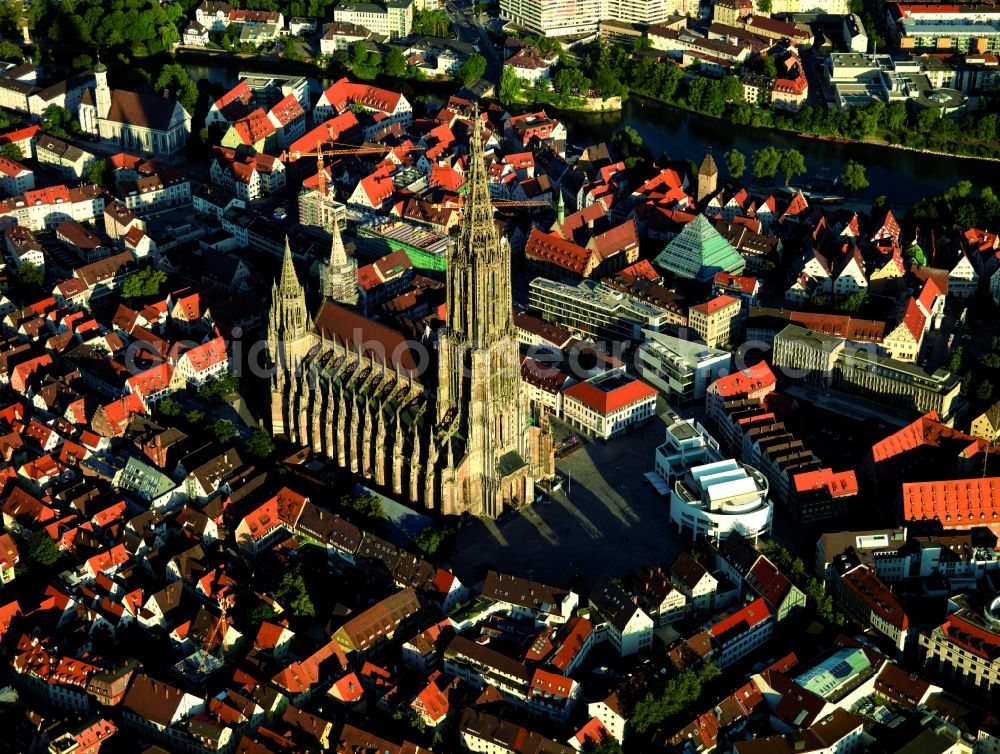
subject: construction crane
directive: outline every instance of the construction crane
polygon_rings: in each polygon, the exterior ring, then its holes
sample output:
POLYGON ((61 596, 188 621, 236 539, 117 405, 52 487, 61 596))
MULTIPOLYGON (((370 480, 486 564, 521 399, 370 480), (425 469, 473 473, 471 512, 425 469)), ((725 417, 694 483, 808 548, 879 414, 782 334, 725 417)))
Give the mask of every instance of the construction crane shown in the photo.
POLYGON ((234 598, 230 595, 220 595, 217 600, 220 612, 220 616, 206 635, 198 670, 199 674, 204 672, 208 662, 208 658, 212 656, 212 649, 217 641, 221 649, 220 655, 224 658, 227 647, 227 637, 229 625, 227 619, 227 611, 234 605, 234 598))
MULTIPOLYGON (((491 203, 494 208, 503 208, 528 206, 547 207, 551 209, 552 205, 550 201, 542 200, 493 200, 491 203)), ((448 205, 440 203, 436 203, 431 205, 434 209, 461 208, 457 205, 448 205)))
POLYGON ((325 148, 325 143, 319 142, 315 151, 307 151, 295 150, 290 152, 286 150, 281 155, 281 162, 295 162, 304 157, 316 157, 317 161, 318 189, 322 196, 326 196, 326 183, 324 158, 328 156, 338 156, 368 154, 378 154, 401 151, 405 153, 413 151, 422 151, 426 148, 416 145, 410 145, 393 147, 382 145, 361 146, 345 144, 337 142, 327 142, 333 147, 329 149, 325 148))
POLYGON ((545 200, 493 200, 492 205, 497 208, 528 206, 552 207, 552 202, 545 200))

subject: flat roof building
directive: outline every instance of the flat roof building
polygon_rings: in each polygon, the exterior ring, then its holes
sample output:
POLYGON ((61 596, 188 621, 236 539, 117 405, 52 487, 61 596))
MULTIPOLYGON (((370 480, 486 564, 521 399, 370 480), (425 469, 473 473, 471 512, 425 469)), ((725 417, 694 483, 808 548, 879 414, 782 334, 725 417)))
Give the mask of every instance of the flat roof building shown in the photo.
POLYGON ((704 399, 707 387, 716 379, 729 373, 731 354, 726 351, 650 330, 643 330, 645 340, 638 350, 637 359, 637 369, 641 377, 659 390, 672 404, 682 404, 704 399))
POLYGON ((694 542, 703 536, 720 540, 737 530, 752 540, 771 531, 772 504, 768 499, 768 481, 758 470, 731 459, 727 459, 695 467, 676 480, 671 490, 670 517, 672 525, 694 542))

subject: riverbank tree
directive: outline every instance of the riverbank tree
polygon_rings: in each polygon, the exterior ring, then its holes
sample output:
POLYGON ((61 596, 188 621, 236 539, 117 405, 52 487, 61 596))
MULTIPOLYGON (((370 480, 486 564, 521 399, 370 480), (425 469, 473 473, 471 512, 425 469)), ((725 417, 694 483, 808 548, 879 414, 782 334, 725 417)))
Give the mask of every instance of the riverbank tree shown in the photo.
POLYGON ((739 181, 745 173, 746 167, 746 159, 742 152, 736 148, 732 148, 724 154, 724 159, 728 173, 734 181, 739 181))
POLYGON ((863 190, 869 186, 866 174, 865 166, 853 160, 848 160, 841 175, 841 183, 844 189, 850 193, 863 190))
MULTIPOLYGON (((911 107, 902 101, 887 105, 880 101, 847 110, 808 105, 794 113, 742 101, 742 88, 735 76, 719 78, 697 75, 697 71, 640 51, 633 55, 628 48, 597 40, 582 48, 575 60, 565 54, 557 69, 577 66, 583 76, 592 80, 594 90, 602 96, 635 93, 713 117, 726 117, 736 125, 783 130, 813 135, 877 141, 913 148, 976 156, 1000 156, 1000 102, 989 101, 984 108, 963 116, 942 117, 940 109, 911 107)), ((775 60, 761 55, 751 66, 764 75, 769 75, 775 60)))

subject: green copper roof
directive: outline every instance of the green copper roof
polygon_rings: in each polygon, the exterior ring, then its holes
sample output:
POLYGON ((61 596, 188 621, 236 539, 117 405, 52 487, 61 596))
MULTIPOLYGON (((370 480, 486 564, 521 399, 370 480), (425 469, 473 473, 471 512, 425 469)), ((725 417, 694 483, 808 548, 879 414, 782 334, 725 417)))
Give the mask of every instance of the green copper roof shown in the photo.
POLYGON ((697 215, 675 238, 671 240, 654 261, 661 268, 681 278, 703 281, 711 281, 717 272, 722 271, 734 274, 741 274, 745 267, 745 261, 727 240, 721 236, 704 215, 697 215))

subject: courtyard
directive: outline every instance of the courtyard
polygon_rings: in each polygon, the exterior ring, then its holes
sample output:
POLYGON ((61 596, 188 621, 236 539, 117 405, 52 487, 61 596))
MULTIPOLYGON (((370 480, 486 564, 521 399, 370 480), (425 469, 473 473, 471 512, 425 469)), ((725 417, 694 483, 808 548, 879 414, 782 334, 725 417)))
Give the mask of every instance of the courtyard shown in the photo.
POLYGON ((556 463, 563 480, 561 491, 496 521, 474 520, 460 529, 451 565, 465 584, 478 588, 489 569, 495 569, 558 586, 569 586, 581 592, 582 598, 603 573, 621 577, 639 568, 645 561, 667 566, 681 550, 669 527, 668 501, 657 493, 643 475, 653 468, 653 450, 663 442, 667 409, 661 404, 657 415, 643 426, 609 442, 593 441, 556 463))

